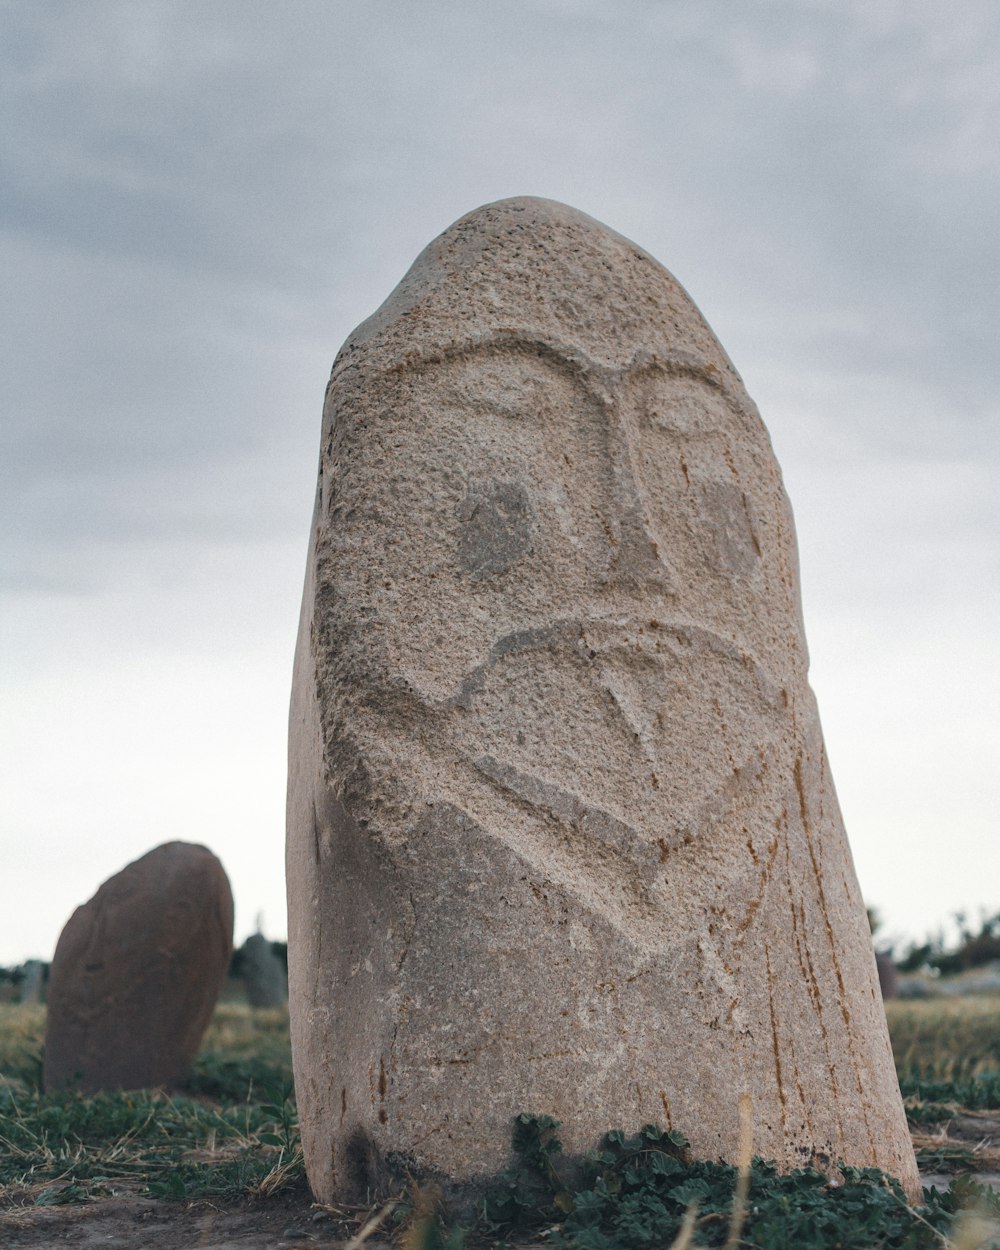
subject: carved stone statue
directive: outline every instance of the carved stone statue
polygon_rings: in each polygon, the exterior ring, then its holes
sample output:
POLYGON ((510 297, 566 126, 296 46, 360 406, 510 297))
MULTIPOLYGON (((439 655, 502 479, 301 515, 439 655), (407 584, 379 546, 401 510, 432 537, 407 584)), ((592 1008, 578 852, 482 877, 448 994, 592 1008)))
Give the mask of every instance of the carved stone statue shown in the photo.
POLYGON ((753 1097, 753 1151, 785 1166, 878 1165, 916 1189, 917 1172, 895 1076, 867 925, 809 687, 792 517, 766 431, 735 370, 687 294, 650 255, 580 212, 546 200, 515 198, 465 216, 426 249, 386 303, 350 336, 335 363, 325 405, 320 472, 292 694, 287 862, 293 1047, 307 1172, 322 1201, 366 1191, 400 1167, 473 1186, 506 1165, 513 1116, 524 1110, 556 1116, 570 1154, 593 1148, 607 1129, 656 1122, 683 1130, 700 1157, 736 1157, 741 1094, 753 1097))

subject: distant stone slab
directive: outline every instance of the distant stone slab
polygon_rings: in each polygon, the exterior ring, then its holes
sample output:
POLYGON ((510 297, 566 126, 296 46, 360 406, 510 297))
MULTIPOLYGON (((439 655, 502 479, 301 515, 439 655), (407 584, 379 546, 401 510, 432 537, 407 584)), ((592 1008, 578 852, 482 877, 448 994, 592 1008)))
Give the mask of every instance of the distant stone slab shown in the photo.
POLYGON ((45 983, 45 966, 40 960, 28 960, 23 967, 23 975, 20 985, 19 1001, 25 1005, 39 1005, 44 1001, 45 983))
POLYGON ((461 219, 428 247, 383 306, 351 335, 335 362, 324 413, 320 472, 292 694, 287 865, 293 1050, 306 1162, 313 1191, 324 1201, 362 1194, 406 1170, 473 1188, 507 1164, 512 1120, 522 1110, 556 1116, 570 1155, 595 1147, 606 1130, 656 1122, 683 1130, 699 1157, 737 1157, 741 1095, 752 1097, 754 1153, 792 1166, 877 1165, 917 1192, 917 1173, 893 1066, 869 933, 807 676, 793 520, 767 433, 734 368, 687 294, 649 254, 582 213, 541 199, 493 203, 461 219))
POLYGON ((247 939, 242 948, 243 978, 250 1006, 256 1008, 281 1008, 287 1001, 287 974, 283 963, 274 952, 266 937, 259 932, 247 939))
POLYGON ((187 1075, 225 980, 232 951, 233 902, 228 879, 220 862, 205 846, 173 841, 157 847, 106 881, 89 902, 76 909, 62 931, 50 969, 44 1067, 45 1089, 68 1085, 86 1092, 176 1084, 187 1075))
POLYGON ((891 956, 877 951, 876 956, 877 974, 881 993, 883 1000, 899 997, 899 974, 895 963, 891 956))

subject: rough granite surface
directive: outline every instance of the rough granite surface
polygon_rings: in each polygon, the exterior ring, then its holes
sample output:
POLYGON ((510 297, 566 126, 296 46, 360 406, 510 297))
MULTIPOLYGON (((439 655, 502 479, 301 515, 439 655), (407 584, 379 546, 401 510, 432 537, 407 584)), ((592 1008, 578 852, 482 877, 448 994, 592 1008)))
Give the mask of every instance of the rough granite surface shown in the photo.
POLYGON ((176 841, 158 846, 107 880, 90 901, 75 910, 60 935, 50 971, 43 1075, 46 1090, 69 1084, 85 1093, 176 1084, 187 1075, 224 983, 232 953, 233 901, 228 878, 219 860, 205 846, 176 841))
POLYGON ((919 1186, 884 1018, 871 940, 809 684, 792 516, 767 433, 734 368, 690 298, 653 257, 593 219, 550 200, 514 199, 485 206, 456 222, 424 251, 384 305, 351 335, 334 364, 324 412, 319 481, 296 658, 291 711, 287 862, 293 1056, 310 1185, 322 1201, 359 1195, 403 1166, 472 1187, 507 1164, 513 1116, 524 1110, 556 1116, 570 1155, 593 1148, 607 1129, 655 1122, 683 1130, 699 1157, 737 1157, 740 1095, 752 1096, 754 1153, 794 1166, 875 1165, 919 1186))

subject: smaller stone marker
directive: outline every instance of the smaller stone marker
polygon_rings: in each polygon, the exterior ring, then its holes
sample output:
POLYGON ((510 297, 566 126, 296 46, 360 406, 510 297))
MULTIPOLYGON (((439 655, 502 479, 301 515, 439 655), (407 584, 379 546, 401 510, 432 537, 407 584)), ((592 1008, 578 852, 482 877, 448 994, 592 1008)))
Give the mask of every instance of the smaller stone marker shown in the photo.
POLYGON ((71 1085, 86 1093, 176 1084, 186 1076, 224 983, 232 952, 233 902, 228 878, 219 860, 204 846, 176 841, 160 845, 106 881, 90 901, 75 910, 60 935, 50 971, 44 1069, 45 1089, 71 1085))
POLYGON ((19 1002, 23 1005, 40 1005, 44 999, 44 964, 39 960, 27 960, 23 967, 23 976, 20 986, 19 1002))
POLYGON ((899 978, 896 966, 891 956, 877 951, 876 956, 876 965, 881 995, 884 1001, 899 997, 899 978))
POLYGON ((270 943, 262 933, 258 932, 247 939, 242 949, 243 962, 242 969, 248 1000, 252 1008, 281 1008, 287 1001, 287 974, 283 963, 275 953, 270 943))

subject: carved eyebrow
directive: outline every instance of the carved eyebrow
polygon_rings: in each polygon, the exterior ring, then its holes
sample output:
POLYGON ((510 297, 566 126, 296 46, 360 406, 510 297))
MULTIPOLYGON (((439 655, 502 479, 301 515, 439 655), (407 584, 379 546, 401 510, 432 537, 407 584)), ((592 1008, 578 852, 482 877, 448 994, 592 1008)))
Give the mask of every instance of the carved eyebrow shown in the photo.
POLYGON ((335 395, 341 404, 354 386, 368 386, 372 379, 385 379, 421 373, 425 369, 482 355, 499 354, 504 348, 520 356, 538 359, 567 372, 588 396, 603 407, 609 407, 611 400, 604 377, 608 370, 579 349, 555 340, 526 334, 512 327, 502 327, 429 347, 413 347, 396 359, 372 369, 364 360, 365 351, 338 355, 327 383, 324 404, 324 429, 327 422, 327 402, 335 395), (593 384, 595 377, 598 381, 596 388, 593 384))
POLYGON ((504 349, 511 349, 519 355, 530 356, 567 369, 586 387, 588 376, 601 374, 606 369, 579 349, 567 344, 538 336, 526 335, 514 329, 500 328, 426 348, 414 348, 379 372, 388 374, 418 371, 427 367, 500 352, 504 349))
MULTIPOLYGON (((663 351, 638 350, 626 365, 610 366, 595 360, 579 348, 551 337, 527 334, 514 327, 500 327, 426 348, 416 347, 367 376, 387 377, 418 373, 426 368, 512 349, 517 354, 536 358, 568 371, 589 397, 604 407, 614 407, 621 388, 651 374, 694 379, 719 392, 736 414, 758 425, 761 421, 756 406, 739 384, 735 384, 726 371, 700 354, 682 349, 663 351)), ((345 374, 364 368, 362 361, 355 358, 336 362, 327 389, 328 394, 335 381, 346 382, 345 374)))
POLYGON ((700 354, 681 349, 666 351, 638 350, 628 363, 622 366, 606 365, 594 359, 578 347, 550 337, 526 334, 515 328, 500 327, 483 333, 456 339, 428 348, 415 347, 379 372, 403 373, 507 348, 569 368, 584 385, 593 380, 612 390, 620 383, 650 372, 659 372, 674 376, 693 376, 735 399, 732 384, 723 369, 700 354))

